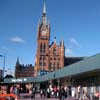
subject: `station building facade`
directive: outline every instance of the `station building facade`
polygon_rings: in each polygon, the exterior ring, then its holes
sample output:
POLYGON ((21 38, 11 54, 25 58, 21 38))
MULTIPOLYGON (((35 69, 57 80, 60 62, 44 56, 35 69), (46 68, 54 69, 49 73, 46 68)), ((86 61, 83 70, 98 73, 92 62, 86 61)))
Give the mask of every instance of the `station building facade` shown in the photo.
POLYGON ((58 46, 57 42, 56 44, 56 38, 50 45, 50 25, 47 19, 46 9, 45 0, 44 3, 43 9, 42 18, 39 24, 38 25, 38 31, 37 44, 37 48, 36 59, 35 66, 35 70, 36 76, 37 74, 40 70, 44 71, 48 71, 49 72, 54 71, 63 67, 64 67, 64 63, 65 49, 63 39, 58 46))
POLYGON ((32 64, 25 65, 21 64, 20 65, 19 58, 17 58, 17 60, 15 68, 15 77, 17 78, 30 77, 34 77, 34 66, 32 66, 32 64))
POLYGON ((55 40, 50 43, 50 31, 51 29, 50 24, 47 17, 46 7, 45 0, 44 1, 42 16, 39 23, 38 23, 37 40, 37 47, 36 58, 34 67, 29 65, 28 66, 24 66, 20 64, 18 60, 17 61, 16 63, 15 74, 16 77, 29 77, 33 76, 33 77, 38 75, 42 75, 40 73, 42 72, 44 74, 50 72, 52 72, 59 69, 63 68, 63 67, 74 63, 83 59, 83 57, 65 57, 65 47, 64 42, 62 39, 59 44, 56 42, 56 38, 53 39, 55 40))

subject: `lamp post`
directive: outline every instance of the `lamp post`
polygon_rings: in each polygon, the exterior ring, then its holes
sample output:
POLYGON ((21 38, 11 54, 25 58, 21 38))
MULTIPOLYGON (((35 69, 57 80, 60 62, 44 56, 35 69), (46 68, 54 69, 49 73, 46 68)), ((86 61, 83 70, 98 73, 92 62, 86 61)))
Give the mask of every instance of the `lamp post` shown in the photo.
POLYGON ((3 57, 4 59, 4 61, 3 64, 4 62, 3 67, 3 78, 4 78, 5 66, 5 56, 4 55, 0 55, 0 57, 3 57))

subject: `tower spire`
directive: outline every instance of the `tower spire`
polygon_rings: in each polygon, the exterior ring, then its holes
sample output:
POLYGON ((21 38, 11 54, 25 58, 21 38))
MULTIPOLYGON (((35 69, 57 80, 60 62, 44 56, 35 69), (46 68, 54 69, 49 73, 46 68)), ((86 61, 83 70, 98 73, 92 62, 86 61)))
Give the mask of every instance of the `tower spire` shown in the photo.
POLYGON ((17 59, 16 64, 19 65, 20 64, 19 59, 19 57, 17 57, 17 59))
POLYGON ((47 1, 43 0, 43 14, 46 14, 46 2, 47 1))
POLYGON ((42 19, 43 25, 46 25, 47 23, 46 10, 46 0, 43 0, 43 10, 42 19))

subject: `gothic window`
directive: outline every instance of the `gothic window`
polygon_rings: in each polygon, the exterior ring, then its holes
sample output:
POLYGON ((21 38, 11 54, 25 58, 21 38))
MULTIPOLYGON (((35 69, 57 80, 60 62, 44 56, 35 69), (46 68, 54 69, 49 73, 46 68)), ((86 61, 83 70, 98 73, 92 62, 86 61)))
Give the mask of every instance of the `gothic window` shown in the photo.
POLYGON ((51 64, 52 69, 53 68, 53 64, 51 64))
POLYGON ((45 55, 43 60, 46 60, 46 56, 45 55))
POLYGON ((41 43, 40 46, 40 53, 43 54, 46 52, 46 44, 41 43))
POLYGON ((53 68, 51 68, 51 71, 53 71, 53 68))
POLYGON ((53 68, 53 64, 51 62, 51 71, 55 70, 53 68))
POLYGON ((52 60, 52 58, 49 59, 52 60))
POLYGON ((57 63, 57 67, 59 70, 59 63, 57 63))
POLYGON ((60 60, 60 58, 57 59, 60 60))
POLYGON ((55 62, 53 65, 53 70, 55 70, 55 62))
POLYGON ((42 46, 43 46, 41 42, 40 47, 40 53, 42 53, 42 46))
POLYGON ((42 57, 40 55, 40 60, 42 60, 42 57))
POLYGON ((56 54, 56 48, 54 48, 53 53, 55 56, 56 54))
POLYGON ((46 44, 44 44, 43 50, 44 54, 46 49, 46 44))
POLYGON ((44 61, 44 66, 46 66, 46 63, 44 61))
POLYGON ((56 60, 55 56, 54 59, 55 60, 56 60))
POLYGON ((42 66, 42 62, 40 62, 39 65, 42 66))
POLYGON ((51 67, 51 62, 49 66, 51 67))

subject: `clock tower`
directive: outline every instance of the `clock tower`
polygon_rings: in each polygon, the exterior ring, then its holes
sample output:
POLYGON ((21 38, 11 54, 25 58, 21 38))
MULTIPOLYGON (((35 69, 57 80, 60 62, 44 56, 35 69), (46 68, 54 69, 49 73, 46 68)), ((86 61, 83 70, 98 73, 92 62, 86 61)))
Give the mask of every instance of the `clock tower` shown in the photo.
POLYGON ((46 7, 45 0, 43 0, 43 10, 41 19, 38 25, 38 30, 37 35, 38 33, 37 40, 37 49, 36 58, 34 71, 35 75, 33 76, 37 76, 38 74, 42 75, 46 73, 46 72, 50 72, 54 71, 58 69, 60 69, 64 67, 64 60, 65 52, 64 41, 61 41, 59 45, 57 43, 55 39, 50 45, 50 25, 47 19, 46 7))
POLYGON ((44 0, 43 11, 41 20, 38 25, 38 30, 37 45, 37 52, 36 56, 35 69, 36 74, 38 73, 36 72, 43 71, 48 71, 48 62, 49 58, 48 60, 49 47, 50 33, 50 26, 47 19, 46 10, 45 0, 44 0))

